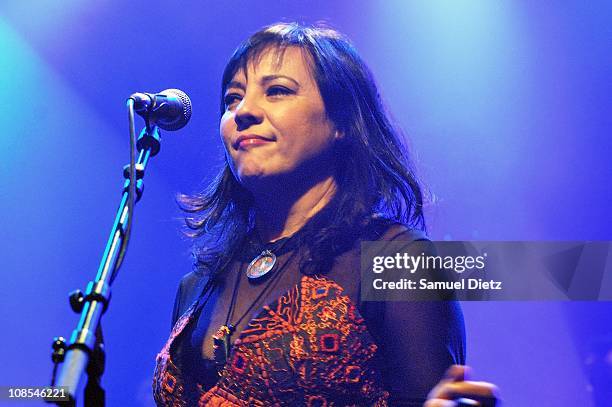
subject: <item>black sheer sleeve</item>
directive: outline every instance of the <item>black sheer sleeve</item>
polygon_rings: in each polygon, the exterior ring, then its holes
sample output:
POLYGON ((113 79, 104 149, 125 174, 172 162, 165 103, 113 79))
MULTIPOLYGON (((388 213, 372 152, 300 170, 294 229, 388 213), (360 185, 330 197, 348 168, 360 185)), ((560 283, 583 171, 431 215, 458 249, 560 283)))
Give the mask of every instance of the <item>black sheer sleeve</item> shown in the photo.
POLYGON ((458 303, 450 301, 438 302, 389 302, 384 305, 381 321, 382 337, 379 343, 384 361, 383 376, 386 389, 391 393, 391 405, 414 406, 422 406, 429 392, 442 377, 449 365, 465 363, 465 338, 462 315, 458 303))
POLYGON ((175 298, 171 322, 171 329, 173 328, 180 315, 181 304, 183 287, 183 279, 179 284, 175 298))
MULTIPOLYGON (((379 345, 383 362, 383 377, 386 389, 391 393, 391 406, 422 406, 429 392, 437 383, 451 364, 465 364, 465 333, 463 316, 458 302, 442 301, 407 301, 365 302, 362 306, 364 316, 368 322, 368 327, 379 345)), ((435 246, 423 236, 399 226, 393 226, 381 240, 396 241, 405 241, 404 251, 418 255, 422 253, 426 255, 435 254, 435 246)))
POLYGON ((173 310, 172 319, 172 327, 184 312, 196 301, 203 290, 208 279, 208 277, 199 272, 194 271, 187 274, 182 278, 178 287, 173 310))

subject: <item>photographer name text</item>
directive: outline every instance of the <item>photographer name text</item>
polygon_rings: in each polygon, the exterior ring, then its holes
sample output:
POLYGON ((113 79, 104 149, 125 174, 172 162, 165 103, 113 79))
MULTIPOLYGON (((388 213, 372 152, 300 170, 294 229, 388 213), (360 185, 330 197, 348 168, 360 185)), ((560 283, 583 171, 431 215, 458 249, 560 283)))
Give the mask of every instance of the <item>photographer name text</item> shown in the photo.
POLYGON ((502 281, 477 279, 475 278, 464 279, 457 281, 432 281, 423 278, 418 281, 403 278, 397 281, 385 281, 382 279, 373 279, 373 288, 376 290, 502 290, 502 281))

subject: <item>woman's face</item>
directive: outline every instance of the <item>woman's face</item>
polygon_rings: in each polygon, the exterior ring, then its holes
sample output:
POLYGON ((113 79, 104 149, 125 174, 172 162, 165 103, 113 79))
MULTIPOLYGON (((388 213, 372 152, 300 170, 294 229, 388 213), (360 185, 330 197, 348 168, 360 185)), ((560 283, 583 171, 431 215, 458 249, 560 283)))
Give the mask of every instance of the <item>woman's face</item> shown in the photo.
POLYGON ((289 181, 299 183, 310 177, 333 174, 332 146, 337 136, 334 126, 327 118, 322 98, 315 80, 312 76, 305 56, 298 47, 288 47, 283 54, 273 48, 263 51, 258 61, 248 63, 247 74, 240 69, 227 86, 224 97, 226 109, 220 121, 220 131, 233 175, 248 189, 254 190, 262 179, 289 175, 289 181))

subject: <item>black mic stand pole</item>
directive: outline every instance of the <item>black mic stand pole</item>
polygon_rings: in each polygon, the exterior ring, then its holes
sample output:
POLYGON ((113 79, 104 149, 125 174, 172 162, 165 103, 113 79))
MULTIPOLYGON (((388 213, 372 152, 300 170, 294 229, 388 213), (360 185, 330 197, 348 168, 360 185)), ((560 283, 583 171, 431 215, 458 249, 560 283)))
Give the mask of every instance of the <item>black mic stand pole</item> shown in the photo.
MULTIPOLYGON (((130 180, 129 164, 124 169, 124 181, 123 194, 111 232, 95 279, 89 282, 84 294, 79 289, 70 294, 70 303, 73 310, 81 315, 79 322, 68 343, 61 337, 54 338, 53 346, 54 376, 57 371, 57 377, 52 386, 65 388, 69 401, 52 401, 62 406, 75 406, 78 394, 83 383, 84 373, 87 372, 88 378, 84 400, 86 406, 104 406, 104 391, 100 385, 100 380, 104 370, 104 361, 105 357, 101 326, 101 318, 108 307, 111 295, 110 286, 116 274, 118 255, 124 239, 128 222, 128 204, 130 180)), ((150 158, 156 155, 160 149, 160 134, 157 126, 150 127, 148 123, 139 136, 137 146, 139 155, 135 166, 136 170, 136 203, 143 194, 145 169, 150 158)))

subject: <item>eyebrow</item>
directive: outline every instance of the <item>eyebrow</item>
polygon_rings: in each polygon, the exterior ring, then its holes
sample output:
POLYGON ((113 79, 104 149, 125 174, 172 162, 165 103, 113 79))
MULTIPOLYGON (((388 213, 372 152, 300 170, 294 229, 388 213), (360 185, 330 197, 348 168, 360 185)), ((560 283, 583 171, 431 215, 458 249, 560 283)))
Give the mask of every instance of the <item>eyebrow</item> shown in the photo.
MULTIPOLYGON (((261 84, 265 84, 276 79, 286 79, 292 82, 299 88, 301 84, 294 79, 288 76, 284 75, 273 74, 271 75, 266 75, 261 78, 261 84)), ((246 90, 245 84, 239 81, 233 80, 227 84, 226 89, 233 88, 237 88, 242 90, 246 90)))
POLYGON ((286 79, 292 82, 297 86, 299 87, 300 85, 296 80, 288 76, 284 75, 272 74, 274 75, 267 75, 263 77, 262 76, 261 82, 264 83, 270 82, 270 81, 281 78, 286 79))
POLYGON ((236 88, 240 89, 244 91, 245 89, 245 85, 241 82, 233 80, 227 84, 226 89, 232 88, 236 88))

